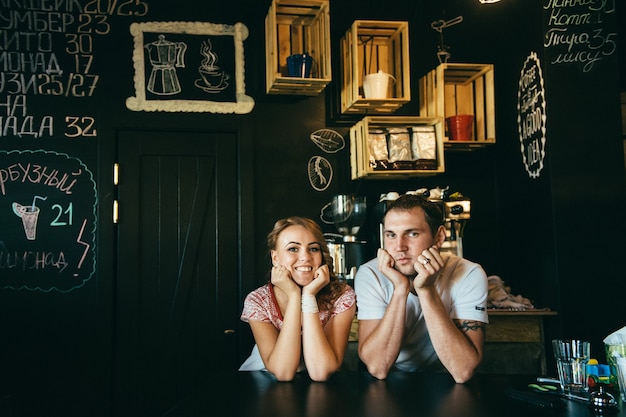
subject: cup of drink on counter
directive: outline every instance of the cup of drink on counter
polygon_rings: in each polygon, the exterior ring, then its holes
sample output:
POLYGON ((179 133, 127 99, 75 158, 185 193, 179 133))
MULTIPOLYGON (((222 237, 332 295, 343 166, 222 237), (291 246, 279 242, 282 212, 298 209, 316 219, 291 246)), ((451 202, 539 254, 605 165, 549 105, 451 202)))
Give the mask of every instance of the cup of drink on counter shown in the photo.
POLYGON ((587 368, 587 364, 590 358, 590 342, 581 340, 559 339, 554 339, 552 343, 554 355, 556 361, 559 378, 563 392, 567 394, 584 394, 588 391, 587 368))
POLYGON ((616 368, 618 379, 618 384, 621 397, 622 401, 626 403, 626 355, 618 357, 614 359, 616 363, 616 368))
POLYGON ((611 373, 616 376, 622 401, 626 401, 626 335, 619 334, 614 336, 610 343, 605 343, 605 348, 607 360, 611 370, 611 373))

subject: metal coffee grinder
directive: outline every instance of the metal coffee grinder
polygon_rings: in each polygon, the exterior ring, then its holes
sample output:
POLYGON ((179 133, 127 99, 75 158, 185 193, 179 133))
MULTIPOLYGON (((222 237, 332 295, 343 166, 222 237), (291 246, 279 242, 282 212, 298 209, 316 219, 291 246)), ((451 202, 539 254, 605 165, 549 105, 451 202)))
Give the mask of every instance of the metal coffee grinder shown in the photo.
POLYGON ((333 260, 335 271, 339 278, 352 283, 358 267, 366 261, 366 242, 357 239, 357 235, 366 218, 366 197, 353 194, 341 194, 333 197, 332 201, 322 208, 320 218, 325 223, 334 225, 339 234, 326 233, 325 236, 330 253, 333 260))

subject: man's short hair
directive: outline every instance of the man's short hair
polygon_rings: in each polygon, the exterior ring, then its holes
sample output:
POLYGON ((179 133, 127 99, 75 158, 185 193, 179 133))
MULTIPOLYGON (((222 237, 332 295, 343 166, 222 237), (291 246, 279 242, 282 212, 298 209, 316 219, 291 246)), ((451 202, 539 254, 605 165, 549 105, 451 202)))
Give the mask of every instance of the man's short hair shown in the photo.
POLYGON ((410 211, 420 206, 424 211, 426 220, 433 236, 435 236, 439 227, 444 224, 444 220, 442 204, 428 200, 428 199, 422 196, 410 194, 405 194, 388 204, 383 217, 383 224, 387 213, 391 211, 410 211))

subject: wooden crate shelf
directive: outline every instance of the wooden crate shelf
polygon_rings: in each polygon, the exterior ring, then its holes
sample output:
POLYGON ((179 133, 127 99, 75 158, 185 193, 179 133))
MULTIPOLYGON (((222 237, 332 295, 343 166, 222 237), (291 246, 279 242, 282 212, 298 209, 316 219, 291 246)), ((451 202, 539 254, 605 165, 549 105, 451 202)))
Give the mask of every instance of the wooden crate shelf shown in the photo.
POLYGON ((398 21, 387 21, 357 20, 351 26, 341 40, 340 46, 342 59, 341 90, 341 114, 390 114, 411 100, 410 91, 410 74, 408 22, 398 21), (363 79, 365 75, 378 72, 379 70, 393 76, 395 80, 390 89, 391 93, 389 98, 381 99, 365 99, 363 92, 363 79))
POLYGON ((329 0, 273 0, 265 20, 266 40, 266 93, 271 94, 302 95, 312 96, 320 94, 331 81, 329 0), (311 78, 287 76, 287 57, 293 54, 303 54, 308 53, 313 59, 311 78))
POLYGON ((494 144, 496 140, 495 131, 495 103, 494 80, 494 66, 489 64, 444 63, 438 66, 420 79, 420 116, 438 116, 444 119, 450 116, 462 114, 470 114, 474 116, 472 140, 468 141, 450 141, 446 132, 444 139, 444 147, 448 149, 461 150, 470 150, 494 144))
MULTIPOLYGON (((367 116, 353 126, 350 130, 350 146, 351 176, 352 180, 361 178, 372 179, 399 179, 412 177, 433 175, 445 172, 443 141, 443 120, 437 117, 399 116, 367 116), (370 132, 378 131, 387 132, 394 129, 410 128, 417 131, 425 126, 435 134, 433 147, 429 151, 435 156, 426 160, 418 159, 414 161, 401 161, 397 163, 390 163, 384 160, 379 160, 372 154, 370 144, 370 132)), ((410 146, 413 151, 414 136, 410 136, 410 146)))

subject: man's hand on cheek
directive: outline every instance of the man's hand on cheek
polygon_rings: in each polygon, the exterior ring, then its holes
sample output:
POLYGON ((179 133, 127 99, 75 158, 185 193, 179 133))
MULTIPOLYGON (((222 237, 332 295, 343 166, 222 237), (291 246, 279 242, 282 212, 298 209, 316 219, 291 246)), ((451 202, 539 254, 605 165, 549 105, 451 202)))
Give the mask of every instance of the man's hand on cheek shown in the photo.
POLYGON ((395 289, 402 285, 408 285, 408 278, 395 268, 395 262, 392 256, 385 250, 381 248, 382 249, 378 249, 378 253, 377 257, 379 270, 392 282, 395 289))
POLYGON ((413 281, 414 288, 419 289, 433 284, 438 271, 443 267, 444 263, 443 259, 441 256, 437 247, 434 246, 424 250, 418 257, 417 260, 414 264, 414 267, 418 274, 413 281))

